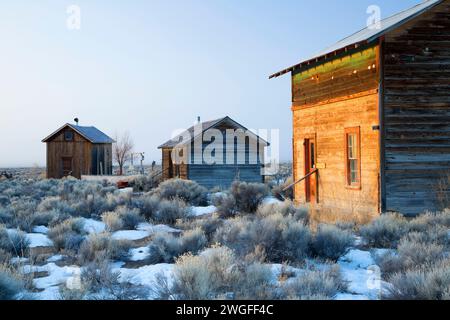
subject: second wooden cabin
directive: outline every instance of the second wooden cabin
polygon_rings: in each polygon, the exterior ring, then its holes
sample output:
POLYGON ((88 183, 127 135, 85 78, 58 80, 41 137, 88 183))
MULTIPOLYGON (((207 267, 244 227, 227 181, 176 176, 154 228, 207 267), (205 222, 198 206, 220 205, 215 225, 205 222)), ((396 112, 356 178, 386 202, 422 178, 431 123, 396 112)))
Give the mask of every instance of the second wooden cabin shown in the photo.
POLYGON ((264 181, 263 169, 264 165, 264 151, 268 144, 265 140, 227 116, 216 120, 203 122, 198 118, 197 124, 158 147, 162 150, 162 171, 163 179, 179 178, 192 180, 208 188, 229 188, 233 181, 238 180, 248 182, 256 182, 260 183, 264 181))
POLYGON ((297 202, 313 204, 318 210, 321 220, 344 220, 348 219, 367 220, 383 212, 394 211, 409 215, 416 215, 427 210, 438 210, 450 203, 444 203, 450 196, 450 82, 450 0, 430 0, 382 21, 380 27, 371 26, 345 39, 310 59, 272 75, 276 77, 291 72, 292 82, 293 141, 293 168, 295 180, 295 198, 297 202))

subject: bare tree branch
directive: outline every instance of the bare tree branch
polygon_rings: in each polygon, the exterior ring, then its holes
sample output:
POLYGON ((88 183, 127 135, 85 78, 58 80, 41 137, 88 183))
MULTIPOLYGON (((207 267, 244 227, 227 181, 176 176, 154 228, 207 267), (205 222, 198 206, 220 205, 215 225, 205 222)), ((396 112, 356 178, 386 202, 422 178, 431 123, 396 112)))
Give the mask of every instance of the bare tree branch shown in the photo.
POLYGON ((123 175, 123 168, 125 163, 130 160, 132 151, 134 146, 133 141, 128 132, 123 133, 125 134, 120 135, 116 134, 115 139, 116 142, 113 147, 113 153, 114 161, 118 164, 119 168, 119 175, 123 175))

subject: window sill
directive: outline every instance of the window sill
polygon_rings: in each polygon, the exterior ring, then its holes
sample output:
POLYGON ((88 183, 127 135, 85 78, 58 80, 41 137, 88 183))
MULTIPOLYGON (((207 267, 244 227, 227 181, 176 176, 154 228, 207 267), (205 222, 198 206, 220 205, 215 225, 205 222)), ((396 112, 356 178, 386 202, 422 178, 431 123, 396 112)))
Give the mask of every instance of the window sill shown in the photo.
POLYGON ((361 185, 346 185, 346 189, 351 190, 357 191, 361 191, 362 189, 361 185))

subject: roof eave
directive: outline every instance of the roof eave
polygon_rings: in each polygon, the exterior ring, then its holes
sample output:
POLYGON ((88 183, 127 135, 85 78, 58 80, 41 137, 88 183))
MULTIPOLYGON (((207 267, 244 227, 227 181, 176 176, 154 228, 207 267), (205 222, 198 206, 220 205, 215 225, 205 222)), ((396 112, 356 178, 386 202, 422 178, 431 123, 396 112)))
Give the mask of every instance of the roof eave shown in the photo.
MULTIPOLYGON (((327 60, 336 56, 341 53, 360 48, 360 47, 370 43, 374 40, 367 40, 359 42, 330 52, 324 55, 320 56, 307 60, 285 69, 273 74, 269 76, 269 79, 277 78, 295 70, 300 68, 309 66, 322 60, 327 60)), ((376 36, 375 39, 377 39, 381 36, 376 36)))
POLYGON ((320 62, 321 59, 327 59, 338 54, 339 53, 344 50, 348 50, 353 48, 357 48, 362 45, 369 44, 401 26, 406 23, 441 4, 444 0, 440 0, 431 5, 420 10, 406 18, 393 25, 389 27, 384 29, 363 41, 357 42, 339 49, 330 52, 324 55, 318 56, 295 65, 273 74, 268 78, 271 79, 276 78, 293 71, 299 68, 310 65, 311 63, 315 63, 320 62))

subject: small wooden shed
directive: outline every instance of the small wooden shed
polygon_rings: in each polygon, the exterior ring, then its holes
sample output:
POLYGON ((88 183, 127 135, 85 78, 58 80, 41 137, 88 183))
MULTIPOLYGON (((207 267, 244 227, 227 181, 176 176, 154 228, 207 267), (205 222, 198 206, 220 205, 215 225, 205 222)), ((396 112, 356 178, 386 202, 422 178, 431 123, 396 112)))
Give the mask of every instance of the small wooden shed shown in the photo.
POLYGON ((203 122, 198 118, 197 124, 158 147, 162 150, 162 175, 164 180, 175 178, 187 179, 192 180, 208 188, 229 188, 233 181, 238 180, 248 182, 264 182, 263 172, 265 147, 269 146, 268 142, 227 116, 216 120, 203 122))
POLYGON ((47 178, 53 178, 58 179, 67 176, 71 176, 80 179, 82 175, 112 175, 112 146, 114 140, 96 128, 91 126, 83 126, 66 124, 41 141, 47 144, 47 178))
POLYGON ((370 26, 341 41, 311 58, 272 75, 271 79, 291 72, 292 84, 293 139, 293 168, 295 179, 295 198, 297 202, 313 204, 323 216, 323 220, 338 220, 351 219, 367 220, 383 212, 393 211, 413 216, 428 210, 438 210, 443 206, 442 199, 450 199, 450 124, 450 0, 429 0, 384 20, 378 25, 370 26))

